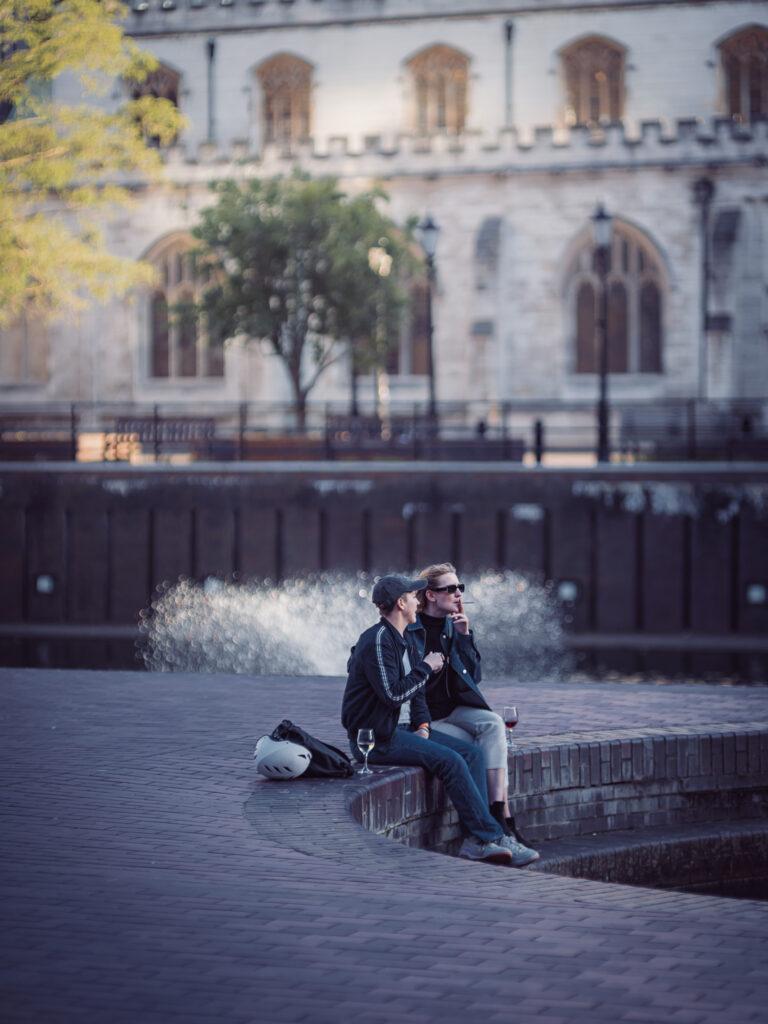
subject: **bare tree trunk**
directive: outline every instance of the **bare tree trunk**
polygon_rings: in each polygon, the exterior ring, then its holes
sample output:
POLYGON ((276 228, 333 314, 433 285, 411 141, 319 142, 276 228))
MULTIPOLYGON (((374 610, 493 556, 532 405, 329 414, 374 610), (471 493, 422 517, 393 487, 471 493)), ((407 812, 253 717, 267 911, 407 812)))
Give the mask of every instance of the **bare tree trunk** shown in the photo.
POLYGON ((306 434, 306 418, 307 408, 306 410, 307 396, 303 391, 297 390, 295 396, 294 403, 297 429, 302 434, 306 434))
POLYGON ((297 365, 290 364, 289 368, 293 394, 293 408, 297 431, 303 435, 306 431, 307 395, 307 390, 302 386, 300 374, 300 367, 297 365))

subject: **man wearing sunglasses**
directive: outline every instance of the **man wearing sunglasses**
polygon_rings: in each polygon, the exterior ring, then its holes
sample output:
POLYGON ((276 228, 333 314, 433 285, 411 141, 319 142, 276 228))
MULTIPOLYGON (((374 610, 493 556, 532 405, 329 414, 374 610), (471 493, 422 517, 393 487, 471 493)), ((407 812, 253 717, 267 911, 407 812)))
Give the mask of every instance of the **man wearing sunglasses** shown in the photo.
POLYGON ((427 579, 427 587, 420 593, 421 607, 417 622, 408 626, 408 631, 414 638, 418 650, 424 654, 437 652, 445 658, 442 669, 430 677, 425 693, 434 731, 473 742, 482 749, 486 760, 486 779, 490 812, 503 828, 506 834, 525 847, 525 843, 517 830, 508 805, 508 777, 506 731, 502 718, 490 708, 479 688, 481 677, 481 659, 464 610, 462 598, 465 587, 459 580, 454 566, 448 562, 428 566, 419 573, 419 579, 427 579))

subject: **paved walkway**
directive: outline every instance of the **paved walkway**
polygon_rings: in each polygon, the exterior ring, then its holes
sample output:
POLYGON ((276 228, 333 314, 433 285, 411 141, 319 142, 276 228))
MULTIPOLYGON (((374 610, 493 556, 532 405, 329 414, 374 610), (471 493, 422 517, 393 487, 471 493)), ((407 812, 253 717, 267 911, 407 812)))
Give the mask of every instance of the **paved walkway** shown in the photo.
MULTIPOLYGON (((768 905, 611 885, 470 863, 397 845, 361 830, 344 811, 345 788, 361 781, 273 783, 256 776, 251 758, 255 738, 287 717, 340 746, 343 742, 337 719, 342 682, 335 679, 289 679, 4 669, 0 673, 0 761, 3 803, 0 842, 2 977, 0 1020, 68 1024, 230 1024, 444 1022, 728 1022, 765 1021, 768 998, 768 905)), ((485 685, 494 707, 514 696, 521 709, 520 744, 542 735, 666 724, 768 723, 768 689, 602 684, 485 685)))

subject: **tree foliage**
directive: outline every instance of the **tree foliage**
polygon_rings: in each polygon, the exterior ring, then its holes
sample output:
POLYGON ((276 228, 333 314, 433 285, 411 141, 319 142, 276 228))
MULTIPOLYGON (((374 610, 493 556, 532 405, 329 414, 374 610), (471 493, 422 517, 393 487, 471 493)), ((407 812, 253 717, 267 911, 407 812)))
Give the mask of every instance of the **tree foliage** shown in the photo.
POLYGON ((151 278, 150 267, 112 255, 105 247, 101 226, 106 212, 129 199, 131 179, 138 173, 144 180, 161 172, 160 154, 145 141, 152 137, 168 145, 178 132, 182 122, 173 103, 147 96, 133 99, 127 93, 120 107, 91 101, 68 104, 55 101, 53 83, 69 74, 84 98, 111 88, 115 82, 141 82, 156 63, 151 55, 142 53, 124 34, 119 20, 126 12, 119 0, 0 0, 0 295, 0 326, 26 310, 43 317, 84 306, 83 290, 101 298, 151 278))
POLYGON ((264 342, 282 361, 290 377, 299 427, 304 427, 307 396, 323 372, 346 348, 353 348, 357 369, 383 362, 398 333, 406 293, 403 282, 416 264, 408 238, 410 227, 400 229, 380 211, 385 194, 376 190, 352 197, 343 194, 334 178, 314 179, 295 171, 292 177, 215 184, 216 204, 204 211, 193 233, 204 243, 198 256, 211 267, 213 282, 204 295, 203 308, 210 332, 218 332, 220 338, 240 337, 253 342, 264 342))

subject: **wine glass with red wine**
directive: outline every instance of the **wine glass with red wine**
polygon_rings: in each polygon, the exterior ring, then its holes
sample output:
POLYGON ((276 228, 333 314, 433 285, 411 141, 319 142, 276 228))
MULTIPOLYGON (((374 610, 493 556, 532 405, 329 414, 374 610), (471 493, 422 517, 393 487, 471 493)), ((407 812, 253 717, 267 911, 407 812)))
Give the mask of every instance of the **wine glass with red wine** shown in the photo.
POLYGON ((512 740, 512 731, 517 725, 519 718, 518 710, 517 706, 505 706, 503 710, 503 718, 507 732, 507 745, 508 749, 514 748, 515 745, 512 740))

